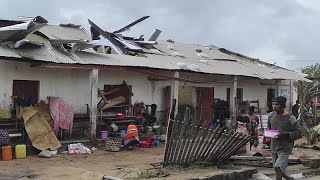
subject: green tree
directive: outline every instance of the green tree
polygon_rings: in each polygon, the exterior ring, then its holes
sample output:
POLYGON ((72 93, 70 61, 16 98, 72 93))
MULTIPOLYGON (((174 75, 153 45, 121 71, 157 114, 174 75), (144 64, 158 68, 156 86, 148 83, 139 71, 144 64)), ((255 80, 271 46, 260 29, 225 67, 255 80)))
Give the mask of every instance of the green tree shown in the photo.
POLYGON ((301 72, 307 74, 310 79, 314 79, 319 81, 320 79, 320 63, 316 63, 316 64, 308 66, 301 68, 301 72))
MULTIPOLYGON (((320 64, 319 63, 301 68, 301 71, 309 76, 306 76, 313 81, 311 82, 300 82, 300 85, 298 89, 299 94, 297 95, 299 96, 300 108, 302 111, 304 108, 304 104, 307 102, 308 98, 313 98, 319 95, 320 95, 320 64)), ((300 116, 300 120, 305 123, 310 124, 306 121, 310 121, 306 118, 308 117, 300 116)))

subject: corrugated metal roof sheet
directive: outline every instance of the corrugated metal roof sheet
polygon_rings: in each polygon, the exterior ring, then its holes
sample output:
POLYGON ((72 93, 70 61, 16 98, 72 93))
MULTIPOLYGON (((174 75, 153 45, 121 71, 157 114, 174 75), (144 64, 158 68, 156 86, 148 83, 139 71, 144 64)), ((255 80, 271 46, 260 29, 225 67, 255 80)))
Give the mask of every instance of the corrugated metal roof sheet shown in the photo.
POLYGON ((181 58, 181 62, 193 63, 200 67, 200 71, 204 72, 208 72, 220 74, 241 75, 261 78, 262 79, 291 79, 304 80, 304 75, 279 67, 271 65, 261 64, 254 61, 245 60, 239 57, 235 56, 229 55, 220 51, 218 47, 210 47, 192 44, 177 43, 175 42, 173 43, 165 41, 158 41, 159 44, 154 46, 163 52, 167 55, 172 55, 173 52, 179 52, 187 58, 181 58), (199 53, 195 50, 200 48, 203 54, 207 55, 207 58, 204 58, 198 55, 199 53), (206 60, 206 65, 199 60, 206 60), (183 60, 185 59, 191 59, 191 61, 183 60), (222 60, 233 60, 231 61, 220 61, 222 60))
POLYGON ((50 39, 55 39, 72 40, 91 40, 91 37, 84 28, 79 29, 70 27, 64 27, 51 25, 47 25, 42 28, 38 31, 45 35, 50 39))
POLYGON ((239 60, 227 54, 221 52, 218 48, 202 46, 194 44, 179 43, 175 42, 173 43, 165 41, 158 41, 158 44, 153 46, 155 47, 163 52, 168 55, 172 55, 174 52, 178 52, 185 56, 185 57, 197 60, 203 59, 207 59, 198 55, 200 53, 196 52, 196 49, 201 49, 203 53, 207 55, 209 60, 210 59, 214 59, 219 60, 217 59, 230 60, 239 60))
POLYGON ((15 50, 11 48, 6 45, 0 45, 0 56, 5 57, 16 58, 20 58, 22 57, 18 55, 16 51, 17 50, 15 50))
POLYGON ((13 49, 4 46, 0 46, 0 56, 5 57, 12 57, 21 58, 20 54, 27 54, 36 60, 41 61, 54 63, 73 64, 98 65, 119 66, 146 67, 151 68, 173 70, 188 70, 198 72, 216 74, 237 75, 261 78, 262 79, 284 79, 305 80, 303 75, 290 71, 279 68, 273 68, 252 63, 241 61, 208 60, 206 63, 202 63, 199 59, 177 57, 160 55, 146 54, 148 57, 142 57, 121 55, 105 54, 82 51, 76 53, 72 55, 67 55, 56 49, 51 50, 45 47, 37 48, 27 48, 13 49), (190 66, 197 67, 192 69, 190 66), (181 66, 181 64, 185 64, 186 66, 181 66))
POLYGON ((48 48, 44 46, 40 46, 42 47, 32 47, 34 48, 29 47, 25 47, 17 49, 17 50, 19 53, 19 55, 23 57, 25 55, 29 56, 35 60, 46 61, 51 62, 55 62, 53 63, 59 62, 58 58, 55 55, 53 51, 52 51, 48 48))
POLYGON ((112 55, 100 54, 95 54, 83 52, 78 52, 77 54, 83 62, 80 62, 80 64, 94 64, 101 65, 122 66, 126 66, 145 67, 161 69, 174 70, 186 70, 178 64, 180 63, 184 63, 188 66, 189 65, 194 65, 200 69, 198 70, 186 69, 197 72, 217 74, 236 75, 255 77, 263 79, 284 79, 305 80, 303 75, 290 71, 284 70, 284 69, 265 67, 267 66, 260 66, 250 63, 231 61, 225 61, 213 60, 209 61, 209 64, 206 64, 186 58, 172 57, 157 55, 148 55, 147 54, 148 58, 141 57, 127 56, 112 55))
POLYGON ((23 32, 23 30, 17 31, 12 31, 14 30, 10 31, 0 31, 0 40, 1 42, 6 39, 10 37, 15 35, 16 34, 21 33, 19 32, 23 32))

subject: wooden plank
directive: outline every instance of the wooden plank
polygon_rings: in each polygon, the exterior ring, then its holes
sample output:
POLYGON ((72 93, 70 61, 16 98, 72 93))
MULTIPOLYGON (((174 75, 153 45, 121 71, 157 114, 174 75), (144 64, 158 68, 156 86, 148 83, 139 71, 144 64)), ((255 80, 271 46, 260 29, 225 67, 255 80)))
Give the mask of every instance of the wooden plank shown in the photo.
POLYGON ((171 164, 175 164, 175 157, 177 153, 178 149, 177 145, 179 141, 179 137, 181 129, 182 123, 181 121, 177 121, 177 127, 175 127, 173 132, 172 134, 173 144, 172 142, 172 147, 169 160, 171 164))
POLYGON ((182 143, 184 142, 184 138, 183 138, 187 124, 186 122, 182 122, 181 125, 180 132, 177 138, 177 141, 176 150, 173 157, 173 161, 176 165, 178 163, 179 159, 179 158, 181 155, 182 143))
POLYGON ((220 161, 222 161, 229 158, 232 154, 234 152, 238 150, 250 141, 251 137, 249 136, 244 135, 240 135, 239 139, 232 148, 231 147, 229 151, 228 149, 228 152, 222 157, 221 157, 220 161))
POLYGON ((223 153, 222 154, 220 158, 222 159, 220 160, 223 160, 230 157, 233 154, 231 153, 238 150, 243 146, 241 146, 242 144, 247 142, 246 137, 248 136, 244 135, 243 135, 239 133, 238 132, 235 138, 234 137, 235 141, 233 144, 233 146, 223 153))
POLYGON ((89 76, 90 78, 90 85, 91 89, 90 90, 91 94, 90 107, 91 111, 90 112, 90 139, 93 141, 97 140, 96 139, 96 126, 98 113, 97 106, 98 98, 97 94, 98 86, 98 69, 92 69, 89 76))
POLYGON ((235 133, 235 137, 234 137, 232 142, 230 144, 229 142, 229 147, 223 152, 218 156, 220 157, 218 158, 223 159, 228 156, 228 154, 233 152, 236 146, 237 147, 241 142, 242 141, 244 140, 239 137, 243 136, 239 133, 235 133))
POLYGON ((210 147, 213 147, 214 144, 213 143, 214 140, 217 135, 217 133, 218 133, 220 129, 219 126, 214 129, 212 128, 209 133, 207 139, 206 138, 205 143, 208 145, 204 147, 199 154, 200 154, 199 158, 202 159, 203 159, 209 150, 210 147))
POLYGON ((188 145, 183 158, 182 157, 181 165, 182 163, 183 167, 187 167, 189 164, 188 165, 188 160, 192 158, 190 157, 194 148, 194 140, 196 137, 195 138, 196 134, 196 133, 198 130, 199 126, 196 125, 198 124, 193 124, 191 129, 192 135, 190 136, 189 137, 187 141, 188 145))
POLYGON ((182 129, 180 133, 180 134, 179 138, 180 142, 178 145, 179 148, 178 153, 179 153, 177 157, 176 156, 176 161, 178 165, 181 160, 182 155, 183 156, 185 151, 184 151, 186 143, 187 136, 188 132, 186 131, 188 126, 190 123, 190 109, 188 108, 186 108, 182 129))
POLYGON ((101 97, 105 104, 106 102, 107 104, 107 99, 102 95, 102 91, 98 88, 98 93, 100 97, 101 97))
POLYGON ((272 168, 273 166, 271 162, 249 162, 245 161, 247 162, 235 162, 236 165, 245 165, 249 166, 262 167, 272 168))
POLYGON ((206 155, 206 161, 210 161, 211 157, 216 153, 218 149, 225 140, 225 135, 229 133, 227 132, 223 132, 223 130, 221 134, 222 135, 218 134, 220 136, 216 136, 214 141, 215 141, 214 145, 206 155))
MULTIPOLYGON (((197 122, 199 123, 199 128, 197 134, 198 134, 193 143, 193 145, 192 150, 189 157, 190 157, 189 160, 190 164, 191 163, 195 162, 196 156, 197 158, 199 151, 198 153, 198 149, 199 149, 201 145, 200 142, 203 137, 202 133, 203 133, 204 128, 201 126, 201 122, 197 122)), ((188 162, 187 164, 189 164, 188 162)))
POLYGON ((169 120, 168 126, 167 129, 167 135, 165 143, 165 149, 164 162, 164 166, 167 166, 169 163, 170 154, 172 147, 172 143, 173 141, 172 136, 174 129, 176 121, 172 120, 169 120))
POLYGON ((191 149, 188 155, 187 154, 188 158, 186 158, 185 163, 185 165, 188 165, 192 163, 192 160, 195 153, 195 146, 196 148, 195 144, 197 137, 199 133, 200 127, 201 129, 200 123, 198 123, 195 128, 196 128, 195 131, 194 136, 191 141, 191 149))
POLYGON ((137 121, 133 119, 131 120, 119 120, 111 121, 116 124, 125 123, 129 123, 137 121))
POLYGON ((213 127, 210 131, 209 128, 209 127, 207 124, 207 128, 204 130, 204 134, 202 140, 200 142, 201 146, 199 146, 199 149, 197 151, 198 153, 194 160, 196 161, 200 160, 202 153, 206 147, 208 147, 210 144, 207 142, 209 134, 212 133, 213 129, 213 127))
POLYGON ((216 158, 217 159, 221 159, 221 157, 233 147, 235 142, 236 142, 237 139, 236 138, 238 134, 239 133, 236 133, 232 131, 231 136, 223 145, 219 153, 217 153, 216 158))
POLYGON ((101 100, 98 102, 98 107, 101 108, 102 107, 104 103, 103 99, 99 99, 101 100))
POLYGON ((232 156, 228 159, 233 160, 246 160, 250 161, 265 160, 273 160, 271 159, 273 158, 269 157, 264 158, 266 157, 254 156, 232 156))
POLYGON ((193 137, 195 128, 192 128, 195 126, 191 124, 191 121, 189 121, 189 123, 187 125, 186 129, 188 129, 187 133, 185 134, 184 141, 182 145, 183 148, 178 160, 178 164, 184 165, 185 159, 187 158, 188 154, 189 150, 190 152, 191 142, 191 138, 193 137))
POLYGON ((215 145, 216 147, 216 142, 221 138, 223 131, 223 129, 218 127, 217 127, 214 132, 211 136, 211 138, 209 138, 209 142, 207 142, 211 145, 208 147, 207 147, 202 155, 202 158, 207 157, 211 152, 214 147, 215 145))
POLYGON ((220 140, 221 141, 217 143, 217 146, 213 152, 210 156, 207 157, 209 157, 208 161, 212 161, 217 159, 218 160, 217 158, 221 152, 225 150, 224 147, 229 143, 231 138, 232 138, 233 134, 233 132, 229 131, 227 131, 225 135, 224 134, 220 140))
POLYGON ((113 99, 107 100, 105 103, 105 104, 102 109, 104 110, 119 104, 124 103, 126 102, 126 98, 122 96, 118 96, 120 97, 117 97, 113 99))
POLYGON ((101 94, 103 96, 116 92, 120 90, 120 88, 113 88, 115 89, 111 89, 110 91, 104 91, 104 90, 101 92, 102 93, 98 95, 101 97, 101 94))

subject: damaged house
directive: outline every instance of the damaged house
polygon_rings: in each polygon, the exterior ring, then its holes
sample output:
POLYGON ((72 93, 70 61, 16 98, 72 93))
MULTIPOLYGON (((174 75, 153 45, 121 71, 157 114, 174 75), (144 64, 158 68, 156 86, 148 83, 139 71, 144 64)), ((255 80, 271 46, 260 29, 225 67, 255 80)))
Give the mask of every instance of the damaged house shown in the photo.
POLYGON ((146 16, 117 31, 111 32, 105 31, 93 22, 89 20, 91 34, 80 26, 70 24, 60 25, 49 25, 45 19, 38 17, 33 19, 7 20, 0 20, 0 108, 12 112, 16 103, 16 97, 22 96, 29 99, 29 104, 36 105, 42 100, 48 104, 49 97, 59 97, 72 106, 74 113, 73 129, 78 128, 76 121, 86 121, 86 126, 91 138, 95 139, 100 130, 99 126, 105 121, 110 121, 119 113, 125 114, 127 117, 134 118, 139 114, 137 105, 142 103, 160 125, 166 125, 170 115, 171 109, 175 109, 175 114, 186 106, 194 109, 198 121, 207 122, 217 122, 218 116, 218 104, 225 107, 229 115, 224 118, 233 118, 241 106, 255 105, 257 113, 267 113, 270 109, 269 105, 274 96, 282 94, 288 98, 288 108, 297 98, 296 88, 292 83, 297 80, 306 80, 304 75, 233 52, 219 47, 180 43, 169 40, 162 41, 158 39, 161 31, 157 30, 147 39, 142 37, 136 38, 124 36, 120 34, 149 16, 146 16), (104 118, 102 114, 113 114, 110 118, 104 118), (173 108, 172 99, 176 100, 173 108))

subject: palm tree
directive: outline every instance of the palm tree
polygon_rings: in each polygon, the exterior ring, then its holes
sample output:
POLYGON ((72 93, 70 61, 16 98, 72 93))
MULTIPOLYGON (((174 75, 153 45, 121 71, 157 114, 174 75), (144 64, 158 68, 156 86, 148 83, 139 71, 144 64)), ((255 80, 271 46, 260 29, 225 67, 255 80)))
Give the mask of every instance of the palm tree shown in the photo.
MULTIPOLYGON (((305 116, 302 114, 304 107, 305 104, 309 98, 313 98, 318 96, 319 94, 320 96, 320 84, 318 80, 316 80, 312 82, 300 82, 299 93, 300 111, 300 117, 299 121, 302 123, 306 123, 306 124, 314 126, 315 124, 311 122, 310 121, 310 117, 306 116, 305 116)), ((315 117, 311 118, 314 119, 314 118, 315 117)), ((315 103, 317 103, 316 101, 315 103)))

